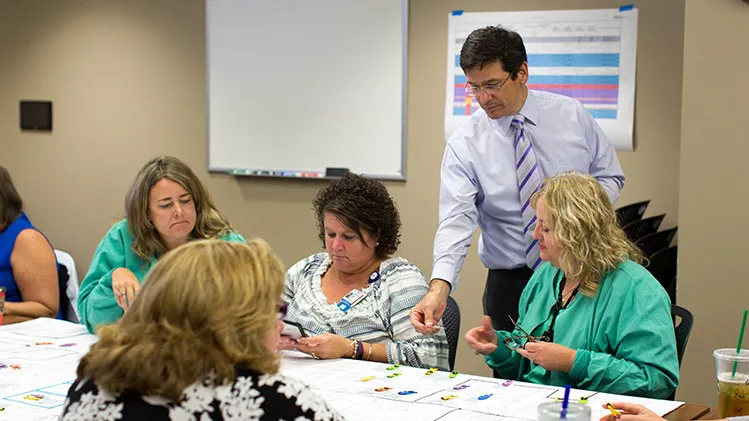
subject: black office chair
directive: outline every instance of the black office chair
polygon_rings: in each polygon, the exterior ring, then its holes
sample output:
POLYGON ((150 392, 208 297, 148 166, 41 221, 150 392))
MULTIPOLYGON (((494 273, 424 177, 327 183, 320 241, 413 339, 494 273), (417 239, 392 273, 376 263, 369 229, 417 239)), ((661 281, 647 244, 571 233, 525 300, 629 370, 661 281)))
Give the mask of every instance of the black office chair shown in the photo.
POLYGON ((665 230, 646 235, 635 242, 647 259, 650 258, 655 252, 669 247, 679 228, 675 227, 670 229, 665 230))
MULTIPOLYGON (((674 323, 676 344, 679 367, 681 366, 682 361, 694 321, 692 313, 683 307, 673 305, 671 309, 671 313, 674 323)), ((675 392, 668 397, 669 400, 675 400, 675 392)))
POLYGON ((694 321, 692 313, 686 309, 676 305, 672 305, 671 312, 675 322, 675 333, 679 366, 681 366, 682 361, 694 321))
POLYGON ((620 228, 630 223, 641 219, 645 212, 649 204, 650 200, 646 200, 621 207, 615 210, 617 218, 620 228))
POLYGON ((622 227, 622 228, 629 239, 634 243, 646 235, 657 232, 665 216, 665 214, 658 215, 632 222, 622 227))
POLYGON ((651 273, 661 284, 668 293, 673 305, 676 303, 677 273, 678 247, 675 245, 655 252, 649 259, 649 263, 647 268, 651 273))
POLYGON ((459 307, 456 301, 450 296, 448 296, 446 308, 442 317, 442 321, 449 347, 449 365, 451 370, 453 370, 457 351, 457 347, 459 339, 461 317, 459 307))

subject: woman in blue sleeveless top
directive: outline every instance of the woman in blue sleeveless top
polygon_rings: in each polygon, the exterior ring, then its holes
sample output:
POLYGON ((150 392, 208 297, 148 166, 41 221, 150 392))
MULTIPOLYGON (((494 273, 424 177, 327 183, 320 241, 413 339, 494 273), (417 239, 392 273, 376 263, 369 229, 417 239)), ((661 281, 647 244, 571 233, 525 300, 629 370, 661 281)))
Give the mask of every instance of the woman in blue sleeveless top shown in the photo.
POLYGON ((3 322, 5 324, 15 323, 41 317, 55 317, 58 313, 59 302, 57 266, 54 252, 46 237, 36 230, 22 211, 22 201, 14 186, 7 170, 0 166, 0 287, 6 288, 6 299, 3 322))

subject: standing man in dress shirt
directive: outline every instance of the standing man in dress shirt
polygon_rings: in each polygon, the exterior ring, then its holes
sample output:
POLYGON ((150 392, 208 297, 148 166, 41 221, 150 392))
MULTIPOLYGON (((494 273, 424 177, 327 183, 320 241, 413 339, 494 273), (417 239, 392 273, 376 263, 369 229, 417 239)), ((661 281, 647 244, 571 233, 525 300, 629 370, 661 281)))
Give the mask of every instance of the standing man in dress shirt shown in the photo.
POLYGON ((411 311, 411 320, 417 331, 427 334, 437 331, 450 291, 455 288, 473 233, 480 226, 479 257, 489 270, 483 297, 484 313, 491 317, 495 329, 513 331, 513 326, 507 315, 517 318, 520 294, 536 268, 541 264, 538 242, 532 238, 536 214, 529 204, 530 195, 538 190, 544 177, 571 170, 589 173, 599 181, 613 202, 618 198, 625 180, 614 149, 596 122, 579 101, 562 95, 528 89, 526 85, 529 76, 525 46, 519 34, 499 27, 487 27, 473 31, 467 38, 460 53, 460 64, 466 76, 466 90, 481 106, 470 119, 450 137, 443 156, 439 207, 439 224, 434 241, 432 273, 429 292, 411 311))

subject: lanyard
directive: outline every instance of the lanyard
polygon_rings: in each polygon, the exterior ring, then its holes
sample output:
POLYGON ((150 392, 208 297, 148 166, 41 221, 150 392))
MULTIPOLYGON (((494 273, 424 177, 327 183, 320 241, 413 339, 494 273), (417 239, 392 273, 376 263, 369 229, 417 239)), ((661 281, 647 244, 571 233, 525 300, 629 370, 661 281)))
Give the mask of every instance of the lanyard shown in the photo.
POLYGON ((563 276, 559 286, 559 290, 558 299, 552 307, 551 309, 552 313, 552 320, 550 325, 548 329, 542 334, 541 340, 547 342, 554 342, 554 328, 556 319, 561 309, 566 309, 569 305, 569 304, 578 292, 579 288, 579 284, 572 292, 565 306, 563 299, 563 292, 566 280, 566 277, 563 276))

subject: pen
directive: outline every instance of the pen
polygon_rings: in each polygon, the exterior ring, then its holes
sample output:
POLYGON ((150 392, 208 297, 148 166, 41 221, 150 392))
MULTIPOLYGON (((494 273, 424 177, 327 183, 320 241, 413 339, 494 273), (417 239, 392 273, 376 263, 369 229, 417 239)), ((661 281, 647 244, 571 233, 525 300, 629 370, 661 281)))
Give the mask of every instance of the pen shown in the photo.
POLYGON ((621 418, 621 413, 615 409, 613 405, 611 403, 607 403, 606 406, 612 414, 613 415, 618 419, 621 418))

